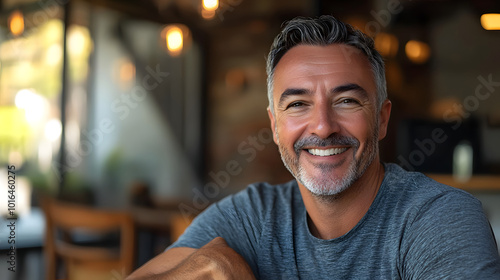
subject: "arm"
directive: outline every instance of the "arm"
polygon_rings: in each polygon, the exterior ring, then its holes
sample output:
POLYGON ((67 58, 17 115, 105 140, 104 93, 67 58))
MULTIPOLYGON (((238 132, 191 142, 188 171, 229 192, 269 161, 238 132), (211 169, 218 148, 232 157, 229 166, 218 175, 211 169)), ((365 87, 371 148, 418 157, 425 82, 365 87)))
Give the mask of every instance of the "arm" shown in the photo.
MULTIPOLYGON (((163 253, 146 264, 131 275, 129 279, 164 279, 169 275, 168 279, 180 279, 172 277, 176 274, 183 275, 180 273, 193 273, 179 278, 184 279, 195 279, 205 272, 204 268, 216 265, 216 269, 211 268, 210 273, 223 272, 238 273, 238 271, 248 272, 249 278, 234 278, 238 279, 254 279, 258 272, 256 262, 257 254, 256 249, 259 245, 259 238, 261 233, 262 213, 263 213, 257 190, 251 190, 227 197, 213 204, 202 213, 196 217, 180 238, 163 253)), ((231 279, 229 274, 225 279, 231 279)))
POLYGON ((187 279, 248 279, 250 280, 255 278, 249 266, 246 262, 240 255, 227 245, 226 241, 222 237, 217 237, 199 249, 183 247, 170 249, 150 261, 140 268, 127 278, 130 280, 141 279, 145 280, 150 279, 187 279))

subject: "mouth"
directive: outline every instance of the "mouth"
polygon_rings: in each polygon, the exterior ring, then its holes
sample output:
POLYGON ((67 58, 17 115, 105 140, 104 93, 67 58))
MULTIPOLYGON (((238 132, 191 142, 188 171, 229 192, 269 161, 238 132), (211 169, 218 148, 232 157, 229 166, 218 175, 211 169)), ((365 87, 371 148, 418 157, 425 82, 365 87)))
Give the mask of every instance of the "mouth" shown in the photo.
POLYGON ((337 155, 342 153, 348 150, 348 147, 344 147, 342 148, 335 148, 321 149, 313 148, 309 149, 305 149, 308 153, 312 154, 312 155, 325 157, 328 156, 337 155))

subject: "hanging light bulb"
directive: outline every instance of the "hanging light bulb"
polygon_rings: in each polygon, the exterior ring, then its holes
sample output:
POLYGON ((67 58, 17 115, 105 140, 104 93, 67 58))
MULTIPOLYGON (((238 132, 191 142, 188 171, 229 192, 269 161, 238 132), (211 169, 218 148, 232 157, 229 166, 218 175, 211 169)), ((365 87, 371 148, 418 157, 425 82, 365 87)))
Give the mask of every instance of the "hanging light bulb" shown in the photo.
POLYGON ((24 31, 24 19, 23 14, 19 11, 14 11, 10 16, 8 20, 9 24, 9 28, 12 34, 16 36, 21 35, 24 31))
POLYGON ((217 0, 203 0, 202 6, 203 4, 203 9, 207 11, 214 11, 218 8, 219 4, 219 1, 217 0))
POLYGON ((219 6, 219 1, 217 0, 202 0, 201 16, 205 19, 207 19, 208 20, 213 18, 214 17, 219 6))
POLYGON ((405 47, 405 51, 408 58, 413 62, 417 64, 421 64, 426 62, 429 59, 431 51, 429 45, 424 42, 419 41, 415 40, 411 40, 409 41, 408 41, 405 47))
POLYGON ((164 38, 167 51, 172 55, 175 56, 179 55, 189 44, 190 40, 190 36, 189 29, 185 25, 177 24, 175 25, 170 25, 165 27, 162 32, 162 37, 164 38))
POLYGON ((180 28, 176 27, 171 27, 167 32, 167 36, 166 40, 168 50, 171 52, 178 52, 182 51, 183 43, 183 36, 182 31, 180 28))

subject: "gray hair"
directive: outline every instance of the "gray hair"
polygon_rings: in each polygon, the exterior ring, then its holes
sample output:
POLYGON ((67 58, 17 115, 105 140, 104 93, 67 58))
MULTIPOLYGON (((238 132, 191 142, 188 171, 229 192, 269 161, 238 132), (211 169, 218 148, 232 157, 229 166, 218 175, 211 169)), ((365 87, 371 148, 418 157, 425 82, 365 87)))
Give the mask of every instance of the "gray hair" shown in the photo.
POLYGON ((326 15, 314 19, 300 18, 296 18, 286 23, 282 31, 278 34, 273 43, 267 59, 267 82, 269 106, 274 115, 273 93, 274 71, 276 66, 285 53, 296 45, 313 45, 324 46, 332 44, 343 44, 354 47, 363 52, 367 57, 371 65, 375 80, 377 89, 377 94, 378 110, 380 111, 383 103, 387 98, 387 92, 385 75, 384 62, 381 56, 375 49, 373 40, 365 34, 349 25, 338 20, 332 16, 326 15))

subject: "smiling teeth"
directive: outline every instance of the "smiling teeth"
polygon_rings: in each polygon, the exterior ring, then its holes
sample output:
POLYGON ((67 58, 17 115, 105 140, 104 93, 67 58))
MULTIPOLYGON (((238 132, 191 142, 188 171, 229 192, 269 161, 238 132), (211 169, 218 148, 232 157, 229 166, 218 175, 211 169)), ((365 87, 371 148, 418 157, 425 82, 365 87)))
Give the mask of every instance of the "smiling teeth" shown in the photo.
POLYGON ((308 149, 308 152, 314 155, 319 156, 329 156, 339 154, 347 150, 347 148, 333 148, 331 149, 308 149))

